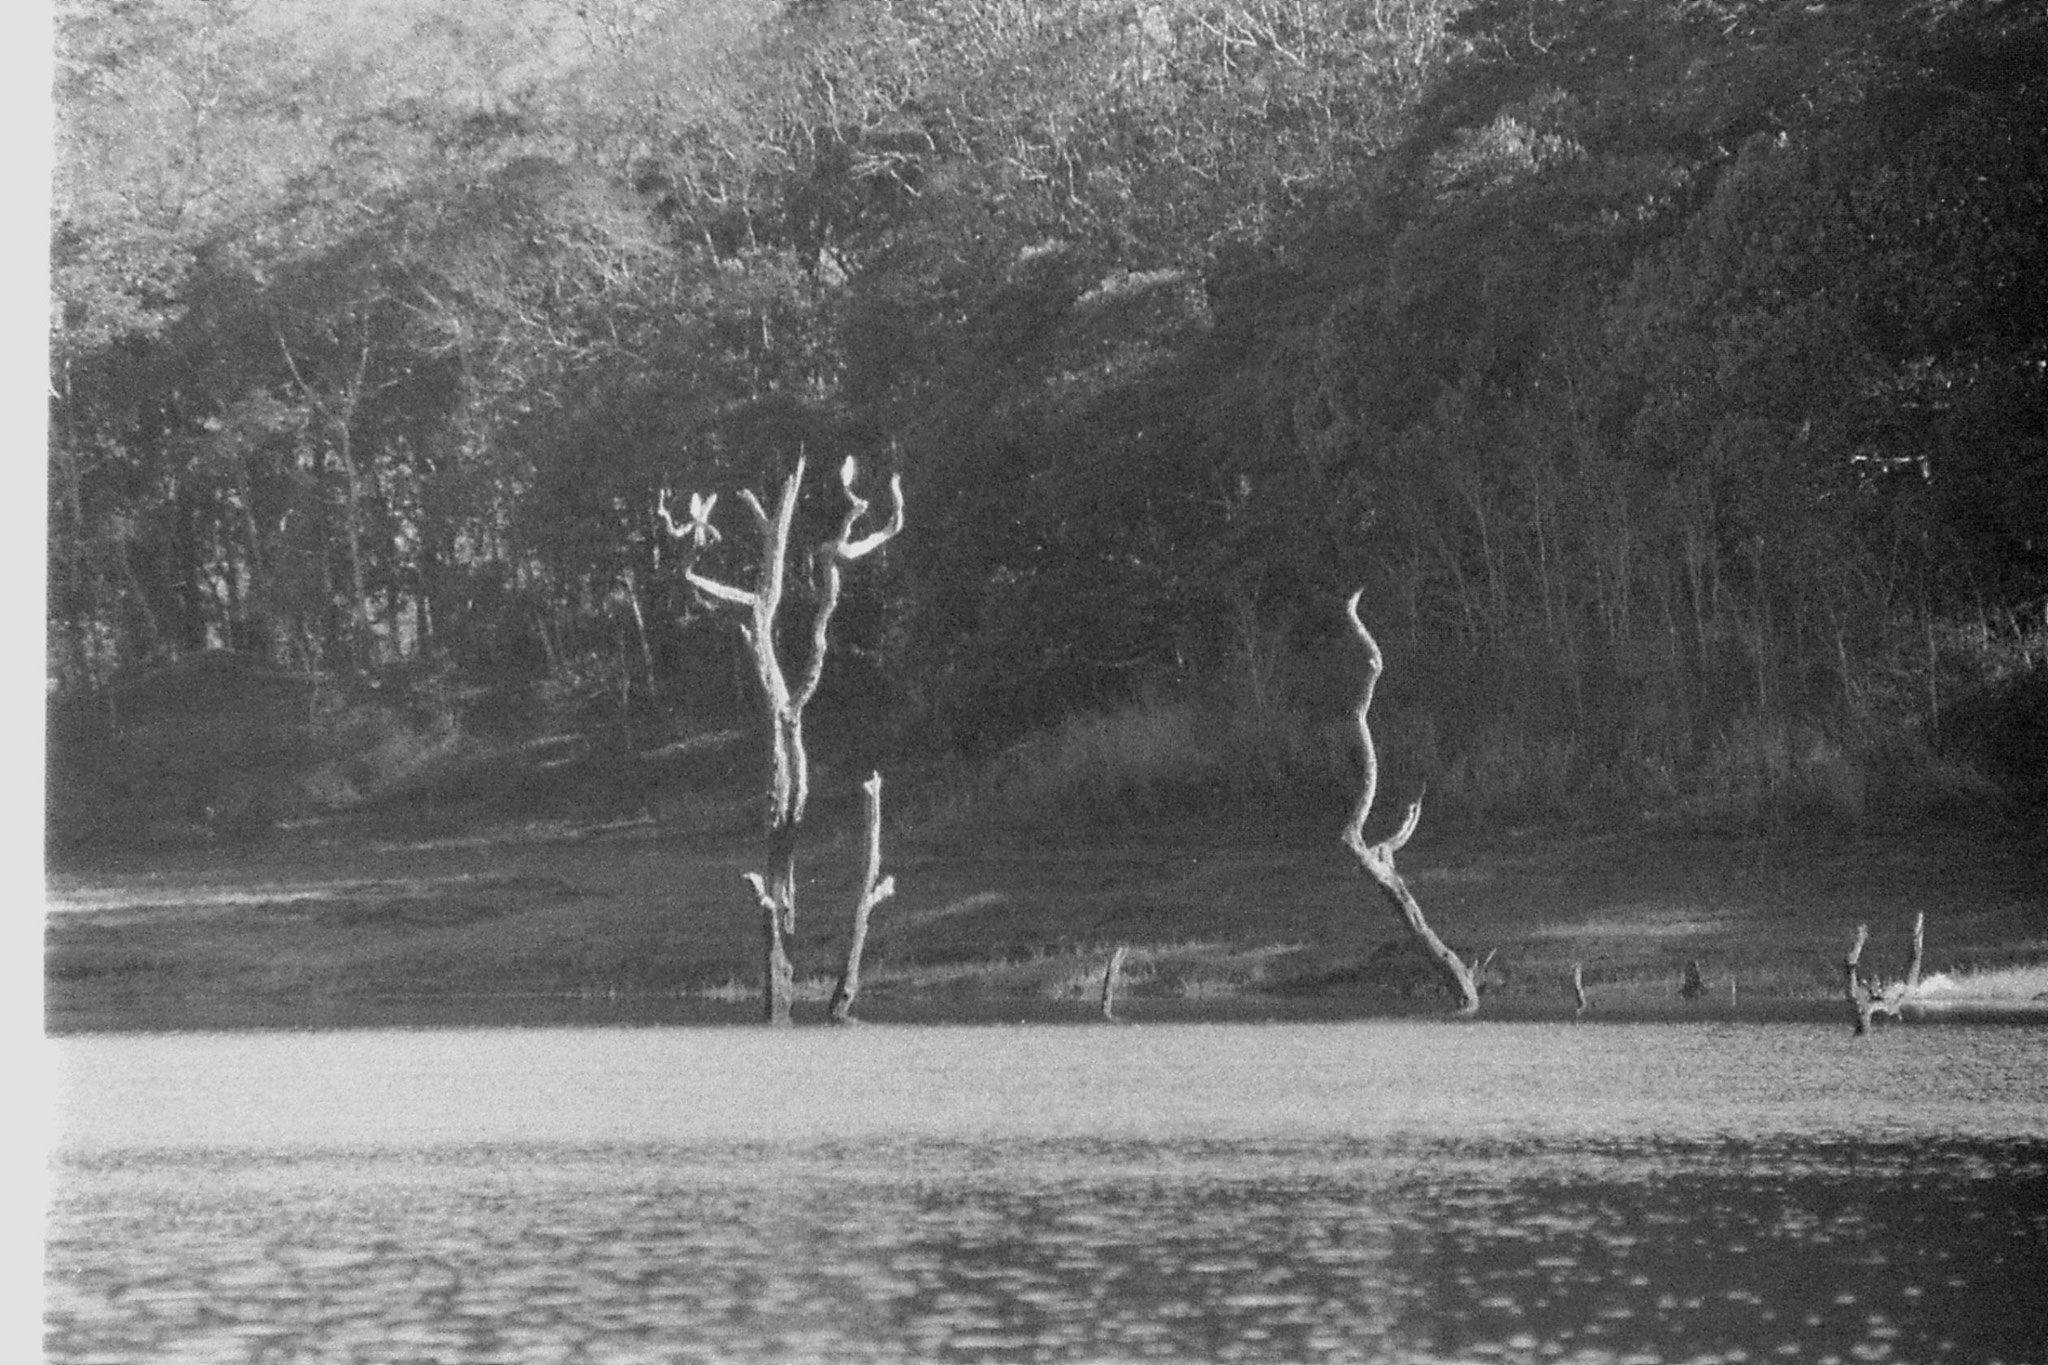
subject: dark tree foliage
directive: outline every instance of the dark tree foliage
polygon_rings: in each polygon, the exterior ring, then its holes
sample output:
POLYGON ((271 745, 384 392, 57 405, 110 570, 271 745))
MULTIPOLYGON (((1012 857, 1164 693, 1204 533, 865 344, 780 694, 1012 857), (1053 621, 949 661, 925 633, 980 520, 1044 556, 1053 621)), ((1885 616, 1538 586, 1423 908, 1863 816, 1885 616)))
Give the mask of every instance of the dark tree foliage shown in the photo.
POLYGON ((318 683, 417 667, 471 685, 600 679, 677 718, 745 706, 730 642, 693 608, 653 519, 658 489, 760 483, 802 453, 827 470, 849 453, 901 469, 924 526, 847 597, 848 664, 819 702, 894 717, 890 732, 983 755, 1074 712, 1214 691, 1282 641, 1292 705, 1342 694, 1340 596, 1363 581, 1375 627, 1396 650, 1386 725, 1559 748, 1576 789, 1657 793, 1757 727, 1863 744, 1942 728, 2040 666, 2048 635, 2048 163, 2048 25, 2032 5, 1961 0, 1846 6, 1738 0, 1399 0, 925 1, 887 6, 736 1, 681 18, 626 4, 506 3, 425 17, 407 32, 339 36, 226 0, 77 1, 62 12, 50 505, 50 669, 65 696, 95 697, 120 673, 224 646, 318 683))

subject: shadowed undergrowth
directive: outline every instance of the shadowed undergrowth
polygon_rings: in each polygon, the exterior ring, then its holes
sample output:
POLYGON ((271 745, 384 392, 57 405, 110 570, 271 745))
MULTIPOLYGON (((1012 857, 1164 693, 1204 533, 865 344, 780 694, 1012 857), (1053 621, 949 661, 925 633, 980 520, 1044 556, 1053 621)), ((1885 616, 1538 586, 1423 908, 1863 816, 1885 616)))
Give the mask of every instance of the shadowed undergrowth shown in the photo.
MULTIPOLYGON (((1630 822, 1649 816, 1711 828, 1760 829, 1786 821, 1851 829, 1872 821, 1997 819, 2013 805, 2005 792, 1968 758, 1934 750, 1910 734, 1844 739, 1821 725, 1754 716, 1741 717, 1682 765, 1629 753, 1599 755, 1570 735, 1540 737, 1501 723, 1447 736, 1429 712, 1392 710, 1376 727, 1389 779, 1401 790, 1425 789, 1431 827, 1478 828, 1495 822, 1630 822)), ((952 817, 1012 828, 1118 825, 1167 817, 1237 812, 1306 814, 1340 805, 1357 780, 1357 731, 1348 717, 1181 702, 1144 704, 1073 717, 1006 750, 955 793, 952 817)))

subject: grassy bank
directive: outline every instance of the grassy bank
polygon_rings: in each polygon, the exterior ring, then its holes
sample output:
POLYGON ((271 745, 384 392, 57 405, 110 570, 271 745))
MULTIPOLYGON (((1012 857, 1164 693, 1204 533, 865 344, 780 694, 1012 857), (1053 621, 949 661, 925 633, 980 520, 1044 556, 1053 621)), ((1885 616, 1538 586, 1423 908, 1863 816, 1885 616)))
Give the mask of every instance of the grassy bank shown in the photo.
MULTIPOLYGON (((497 724, 474 703, 442 710, 370 696, 314 706, 267 674, 227 674, 214 659, 122 701, 119 743, 58 745, 52 773, 53 843, 46 962, 50 1027, 82 1029, 502 1020, 752 1018, 760 931, 741 877, 761 856, 752 807, 761 755, 744 728, 682 729, 559 705, 497 724)), ((1376 728, 1388 784, 1376 831, 1419 783, 1428 813, 1401 866, 1437 929, 1481 970, 1488 1011, 1567 1009, 1576 964, 1598 1010, 1634 1010, 1828 999, 1855 924, 1872 925, 1871 966, 1896 972, 1914 913, 1930 915, 1928 970, 1971 974, 2048 963, 2048 840, 2037 817, 1966 764, 1923 749, 1849 746, 1762 723, 1730 731, 1692 771, 1609 773, 1586 755, 1497 734, 1441 735, 1425 713, 1392 710, 1376 728), (1697 961, 1707 994, 1681 1002, 1679 982, 1697 961)), ((1289 707, 1263 687, 1074 716, 974 766, 950 759, 889 764, 885 867, 901 889, 875 916, 861 1008, 868 1014, 1089 1016, 1109 953, 1123 945, 1126 1013, 1436 1010, 1433 974, 1336 839, 1358 779, 1356 726, 1343 706, 1289 707)), ((817 768, 795 966, 815 1016, 842 964, 860 861, 855 788, 866 761, 841 723, 817 768)))
MULTIPOLYGON (((363 816, 302 823, 253 846, 105 856, 51 873, 47 944, 48 1022, 53 1031, 468 1021, 752 1018, 759 931, 739 874, 756 863, 758 844, 726 814, 657 801, 641 812, 589 823, 547 818, 427 822, 363 816)), ((1710 833, 1676 827, 1472 829, 1434 836, 1426 823, 1402 865, 1437 928, 1468 957, 1483 957, 1489 1010, 1567 1008, 1573 964, 1582 964, 1595 1011, 1675 1007, 1686 964, 1698 961, 1713 1005, 1828 999, 1855 923, 1871 924, 1870 966, 1897 971, 1915 912, 1928 913, 1928 970, 1962 975, 2048 963, 2048 846, 2039 834, 2006 827, 1710 833)), ((886 864, 901 889, 876 915, 862 1001, 870 1015, 1089 1017, 1109 951, 1125 944, 1125 1012, 1426 1011, 1439 1007, 1434 982, 1387 909, 1338 845, 1332 828, 1197 820, 1137 822, 1091 836, 1035 837, 955 820, 890 832, 886 864)), ((860 847, 828 804, 807 860, 796 965, 818 1014, 844 953, 860 847)))

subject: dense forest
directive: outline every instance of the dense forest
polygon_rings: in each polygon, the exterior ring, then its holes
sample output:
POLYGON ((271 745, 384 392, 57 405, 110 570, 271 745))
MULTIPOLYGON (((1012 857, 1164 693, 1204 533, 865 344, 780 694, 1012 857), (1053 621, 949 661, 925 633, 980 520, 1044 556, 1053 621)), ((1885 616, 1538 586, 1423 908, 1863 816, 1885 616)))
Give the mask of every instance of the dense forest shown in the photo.
POLYGON ((657 512, 661 495, 767 489, 804 453, 823 539, 840 461, 902 476, 909 528, 847 592, 820 707, 827 748, 937 766, 1014 805, 1076 810, 1322 795, 1347 781, 1346 707, 1358 666, 1339 605, 1354 587, 1390 661, 1383 701, 1391 781, 1426 782, 1451 819, 1655 811, 1865 813, 2042 799, 2048 764, 2048 10, 2016 0, 467 0, 312 5, 214 0, 65 0, 59 5, 47 568, 54 819, 86 835, 180 802, 211 817, 255 769, 292 775, 248 816, 362 796, 419 762, 584 722, 639 750, 738 723, 750 710, 743 644, 689 589, 657 512), (148 723, 181 714, 182 750, 148 723))

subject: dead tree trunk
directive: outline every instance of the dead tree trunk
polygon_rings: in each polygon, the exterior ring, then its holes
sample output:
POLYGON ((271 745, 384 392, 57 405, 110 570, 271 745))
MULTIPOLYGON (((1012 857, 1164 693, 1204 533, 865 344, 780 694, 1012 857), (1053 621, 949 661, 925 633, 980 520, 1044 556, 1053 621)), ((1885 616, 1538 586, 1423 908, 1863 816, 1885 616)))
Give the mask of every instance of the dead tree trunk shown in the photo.
POLYGON ((1102 982, 1100 1002, 1102 1017, 1107 1022, 1116 1022, 1115 1006, 1117 992, 1121 982, 1122 967, 1127 955, 1127 945, 1118 945, 1108 958, 1102 982))
POLYGON ((1421 815, 1421 796, 1412 801, 1397 832, 1376 845, 1367 843, 1364 829, 1376 797, 1379 765, 1369 723, 1369 710, 1384 663, 1380 649, 1357 612, 1362 589, 1348 600, 1346 612, 1367 654, 1367 672, 1356 712, 1365 760, 1361 796, 1343 835, 1343 841, 1399 913, 1410 935, 1437 965, 1457 1002, 1454 1012, 1462 1017, 1477 1014, 1479 997, 1472 971, 1430 928, 1420 907, 1395 868, 1395 855, 1415 833, 1421 815))
POLYGON ((709 520, 717 498, 691 495, 689 521, 679 524, 669 510, 666 489, 657 508, 672 538, 690 543, 684 576, 705 597, 746 610, 742 624, 768 720, 771 753, 767 819, 768 871, 745 874, 764 915, 764 1009, 769 1024, 787 1025, 794 985, 788 946, 796 927, 796 856, 809 787, 802 714, 819 686, 828 648, 829 625, 840 595, 842 566, 875 552, 902 530, 904 520, 900 478, 890 479, 891 516, 881 529, 857 538, 855 531, 871 505, 853 490, 858 466, 849 456, 839 473, 848 508, 835 538, 814 548, 811 559, 818 592, 810 632, 810 654, 793 685, 777 649, 777 621, 786 586, 791 536, 805 466, 801 455, 784 484, 772 516, 751 489, 740 494, 753 516, 762 542, 753 588, 740 588, 701 576, 694 568, 695 555, 721 537, 709 520))
POLYGON ((1859 1037, 1868 1034, 1875 1018, 1884 1015, 1898 1017, 1901 1005, 1918 989, 1922 971, 1924 948, 1924 917, 1924 913, 1916 915, 1909 959, 1905 976, 1897 981, 1888 982, 1874 976, 1864 980, 1859 973, 1861 955, 1868 938, 1868 925, 1859 924, 1850 949, 1844 960, 1844 981, 1845 997, 1854 1014, 1853 1033, 1859 1037))
POLYGON ((860 894, 855 911, 846 965, 830 1001, 829 1016, 834 1023, 852 1023, 851 1010, 860 988, 860 971, 872 911, 895 891, 893 877, 881 876, 881 777, 877 771, 863 785, 866 812, 867 854, 860 894))

